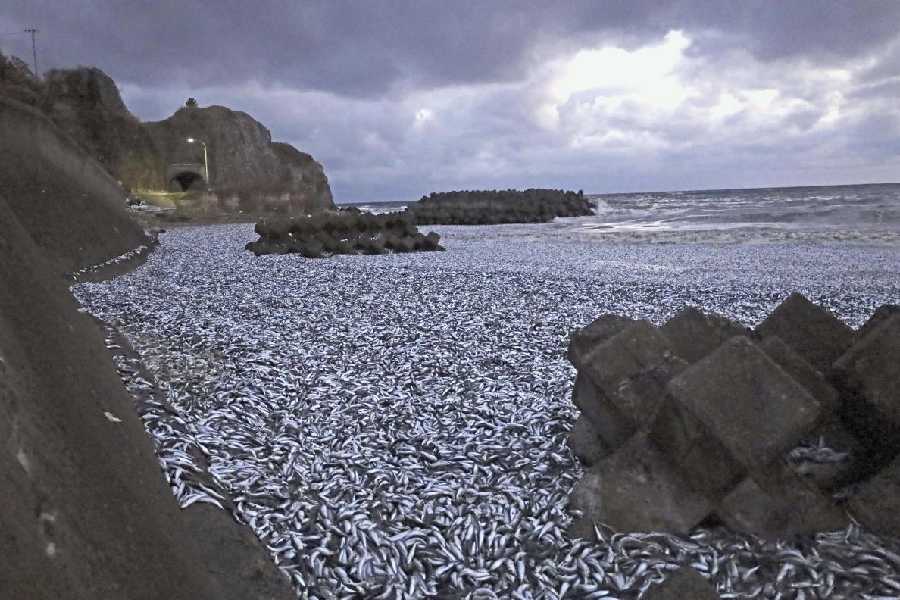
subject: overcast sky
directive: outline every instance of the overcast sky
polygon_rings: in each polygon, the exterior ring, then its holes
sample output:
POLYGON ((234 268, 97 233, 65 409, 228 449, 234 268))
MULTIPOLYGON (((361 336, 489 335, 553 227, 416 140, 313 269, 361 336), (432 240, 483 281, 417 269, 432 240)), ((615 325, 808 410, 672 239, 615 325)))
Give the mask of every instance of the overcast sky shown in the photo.
MULTIPOLYGON (((165 119, 191 95, 203 105, 220 104, 250 113, 270 129, 275 140, 290 142, 323 163, 337 201, 410 200, 436 190, 485 188, 558 187, 604 192, 900 181, 900 0, 794 1, 626 1, 502 2, 493 0, 280 2, 233 0, 80 1, 4 0, 0 5, 0 34, 38 27, 40 69, 85 64, 99 67, 115 79, 130 110, 143 120, 165 119)), ((31 59, 30 39, 22 35, 1 35, 0 50, 31 59)))

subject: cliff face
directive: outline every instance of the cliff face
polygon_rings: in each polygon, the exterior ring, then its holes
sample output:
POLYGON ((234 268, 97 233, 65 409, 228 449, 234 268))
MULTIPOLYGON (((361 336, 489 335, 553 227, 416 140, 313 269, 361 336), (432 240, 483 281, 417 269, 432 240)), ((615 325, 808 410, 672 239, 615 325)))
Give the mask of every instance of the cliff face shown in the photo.
POLYGON ((322 166, 310 156, 285 143, 273 143, 268 129, 244 112, 234 111, 222 106, 212 106, 204 108, 182 108, 166 120, 143 124, 166 163, 204 163, 203 150, 200 144, 186 142, 188 138, 205 141, 208 152, 209 184, 220 198, 237 196, 240 207, 246 210, 254 210, 277 207, 280 203, 287 210, 296 211, 301 210, 312 211, 334 208, 331 192, 322 166))
POLYGON ((324 168, 310 156, 287 144, 273 142, 269 130, 247 114, 220 106, 181 108, 168 118, 157 122, 142 123, 128 111, 113 80, 97 68, 83 68, 50 71, 44 81, 35 80, 21 60, 0 56, 0 97, 11 98, 32 106, 48 117, 128 189, 156 191, 202 191, 211 186, 220 209, 271 212, 312 212, 335 207, 324 168), (207 143, 210 181, 208 185, 198 178, 179 179, 169 166, 179 163, 193 163, 195 175, 202 172, 203 154, 201 144, 186 142, 190 137, 207 143))
POLYGON ((0 52, 0 96, 15 100, 30 106, 37 106, 42 100, 43 90, 41 85, 25 62, 14 56, 6 57, 0 52))
POLYGON ((113 80, 97 68, 81 68, 72 70, 55 70, 48 73, 45 79, 44 112, 61 128, 79 143, 117 179, 130 188, 151 189, 163 187, 164 160, 154 146, 150 136, 138 120, 127 109, 113 80))
POLYGON ((281 186, 290 187, 293 201, 300 206, 292 206, 297 213, 300 207, 307 206, 313 210, 318 209, 335 208, 329 184, 322 165, 313 159, 311 155, 302 152, 287 143, 273 142, 271 146, 279 160, 281 186))

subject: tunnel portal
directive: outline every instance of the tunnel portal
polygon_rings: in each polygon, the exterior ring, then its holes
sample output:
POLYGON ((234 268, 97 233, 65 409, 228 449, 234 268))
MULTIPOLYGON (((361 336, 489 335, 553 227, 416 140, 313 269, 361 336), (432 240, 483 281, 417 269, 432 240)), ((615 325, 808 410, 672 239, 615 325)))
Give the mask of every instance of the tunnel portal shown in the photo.
POLYGON ((169 191, 174 192, 201 191, 205 190, 207 186, 205 175, 205 170, 203 164, 197 163, 177 163, 168 166, 166 175, 169 191))

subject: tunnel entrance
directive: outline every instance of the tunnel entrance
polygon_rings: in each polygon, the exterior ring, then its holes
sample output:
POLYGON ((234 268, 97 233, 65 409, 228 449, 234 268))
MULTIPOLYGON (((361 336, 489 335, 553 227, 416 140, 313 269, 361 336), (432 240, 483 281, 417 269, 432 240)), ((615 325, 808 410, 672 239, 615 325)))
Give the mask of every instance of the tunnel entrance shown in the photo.
POLYGON ((207 183, 204 174, 204 165, 197 163, 181 163, 167 166, 167 176, 168 188, 170 192, 204 191, 207 187, 207 183))
POLYGON ((177 191, 189 191, 195 188, 195 184, 203 184, 203 177, 193 172, 187 172, 175 176, 172 182, 173 186, 181 187, 177 191))

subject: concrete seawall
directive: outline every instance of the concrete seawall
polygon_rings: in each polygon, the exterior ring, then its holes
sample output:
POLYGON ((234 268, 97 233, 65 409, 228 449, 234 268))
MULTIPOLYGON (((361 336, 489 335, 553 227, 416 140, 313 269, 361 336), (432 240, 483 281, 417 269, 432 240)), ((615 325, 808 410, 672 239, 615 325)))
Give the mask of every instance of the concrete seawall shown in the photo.
POLYGON ((37 245, 70 271, 123 253, 144 242, 143 232, 126 214, 124 206, 124 192, 115 180, 95 161, 84 154, 77 144, 62 132, 47 118, 36 110, 11 100, 0 97, 0 189, 11 209, 37 245))
POLYGON ((4 598, 52 599, 291 598, 290 588, 253 536, 226 513, 208 506, 180 510, 161 474, 153 445, 134 409, 134 399, 125 391, 106 350, 103 335, 91 318, 80 312, 61 274, 111 259, 146 242, 142 229, 127 217, 120 186, 94 161, 41 114, 21 104, 0 98, 0 506, 0 595, 4 598))

